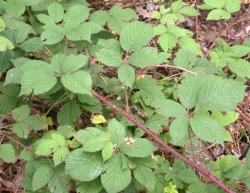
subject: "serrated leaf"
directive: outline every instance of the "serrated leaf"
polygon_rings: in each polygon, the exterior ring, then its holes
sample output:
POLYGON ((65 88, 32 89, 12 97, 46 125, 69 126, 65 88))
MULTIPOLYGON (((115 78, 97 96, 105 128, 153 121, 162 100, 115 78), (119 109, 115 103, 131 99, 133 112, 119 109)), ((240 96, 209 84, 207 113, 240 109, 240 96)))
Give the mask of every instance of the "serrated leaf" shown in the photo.
POLYGON ((14 124, 13 128, 12 129, 13 133, 15 133, 18 137, 23 138, 27 139, 25 138, 27 138, 30 131, 30 129, 28 125, 24 123, 20 122, 22 123, 18 123, 14 124))
POLYGON ((133 22, 131 23, 126 25, 122 31, 121 33, 121 37, 120 42, 123 49, 127 51, 134 51, 142 47, 148 43, 153 37, 154 34, 153 29, 151 26, 145 23, 141 22, 133 22))
POLYGON ((96 179, 90 182, 84 182, 80 184, 77 188, 77 193, 99 193, 103 188, 103 187, 99 178, 97 179, 96 179))
POLYGON ((36 148, 35 154, 39 155, 43 155, 45 156, 49 155, 54 152, 57 146, 57 145, 56 141, 55 141, 51 139, 42 139, 39 143, 37 147, 36 148))
POLYGON ((41 130, 46 128, 47 127, 47 123, 45 117, 43 117, 39 115, 34 115, 30 116, 24 120, 24 123, 30 127, 31 128, 35 130, 41 130))
POLYGON ((70 153, 67 147, 60 147, 54 152, 53 156, 53 160, 55 165, 56 166, 63 162, 68 154, 70 153))
POLYGON ((21 16, 25 11, 25 6, 21 1, 15 0, 8 0, 8 4, 7 2, 4 8, 7 13, 17 18, 21 16))
POLYGON ((106 120, 104 116, 102 115, 93 115, 91 118, 91 123, 95 124, 99 124, 106 123, 106 120))
POLYGON ((86 152, 96 152, 102 150, 105 145, 107 141, 107 137, 106 139, 105 136, 94 136, 96 137, 88 138, 86 141, 83 146, 83 150, 86 152))
POLYGON ((44 24, 54 24, 54 22, 52 18, 47 15, 43 14, 37 14, 36 16, 38 20, 39 21, 44 24))
POLYGON ((161 24, 157 24, 159 25, 154 26, 153 30, 154 28, 154 35, 160 35, 166 33, 167 30, 165 25, 161 24))
POLYGON ((106 142, 102 150, 102 154, 103 160, 104 162, 111 158, 113 154, 114 149, 113 151, 114 146, 113 143, 109 142, 106 142))
POLYGON ((65 172, 70 175, 73 179, 80 181, 90 181, 95 179, 102 173, 103 163, 102 165, 103 160, 99 154, 93 154, 84 152, 83 153, 81 149, 77 149, 72 152, 67 156, 66 163, 65 172))
POLYGON ((146 190, 152 191, 154 190, 156 183, 156 178, 154 174, 150 168, 141 164, 139 165, 137 165, 134 171, 133 171, 135 179, 140 183, 146 187, 148 189, 146 190))
POLYGON ((12 115, 15 121, 19 122, 25 119, 29 116, 30 112, 30 109, 28 105, 23 105, 19 107, 14 109, 12 112, 12 115))
POLYGON ((197 106, 210 110, 218 110, 223 111, 234 110, 237 104, 241 102, 244 98, 245 86, 238 82, 233 80, 226 80, 216 76, 212 75, 205 77, 205 81, 201 88, 199 92, 198 102, 197 106))
POLYGON ((61 65, 61 72, 65 74, 74 72, 78 70, 87 64, 88 60, 88 57, 84 55, 80 54, 76 56, 74 55, 70 55, 66 57, 62 64, 58 63, 60 64, 56 64, 59 66, 61 65))
POLYGON ((194 116, 194 117, 190 119, 190 124, 193 131, 196 135, 196 136, 205 141, 218 143, 223 144, 224 140, 224 128, 221 127, 217 122, 210 118, 203 116, 194 116))
POLYGON ((199 12, 194 8, 190 6, 185 6, 179 10, 180 13, 184 15, 191 16, 198 16, 199 14, 199 12))
POLYGON ((220 20, 225 19, 227 20, 231 18, 231 14, 226 11, 222 9, 215 9, 211 11, 210 11, 207 17, 207 20, 220 20))
POLYGON ((23 42, 19 45, 21 49, 25 51, 26 52, 36 52, 42 49, 42 45, 41 47, 42 42, 40 38, 38 38, 34 37, 34 38, 29 39, 23 42))
POLYGON ((171 141, 172 144, 181 146, 185 143, 188 136, 189 122, 188 117, 178 117, 171 123, 170 127, 170 131, 171 141))
POLYGON ((166 125, 167 123, 167 119, 166 117, 159 114, 156 114, 154 115, 147 120, 146 123, 145 123, 148 128, 152 131, 156 133, 161 133, 162 131, 162 126, 166 125))
POLYGON ((158 38, 158 42, 160 46, 163 51, 168 51, 168 50, 173 48, 175 47, 177 42, 177 39, 173 34, 168 33, 160 35, 159 40, 158 38))
POLYGON ((69 23, 73 21, 78 24, 80 24, 80 23, 85 21, 88 18, 90 9, 88 7, 80 5, 81 4, 76 4, 78 5, 74 5, 69 8, 64 16, 63 20, 67 23, 68 21, 69 23))
POLYGON ((216 1, 218 0, 204 0, 205 4, 206 4, 211 7, 214 8, 220 8, 224 7, 226 0, 216 1))
POLYGON ((121 152, 131 157, 146 157, 152 154, 154 150, 154 145, 153 147, 152 143, 145 139, 138 138, 134 138, 134 143, 128 145, 125 141, 122 145, 121 143, 120 150, 121 152))
POLYGON ((49 165, 43 165, 36 169, 36 170, 32 179, 32 183, 33 191, 36 191, 45 186, 50 180, 53 176, 54 175, 54 171, 52 167, 49 165))
POLYGON ((145 47, 141 49, 136 51, 131 55, 129 59, 129 63, 135 66, 140 68, 144 68, 148 66, 156 65, 157 64, 161 64, 167 61, 168 55, 169 57, 168 53, 166 53, 162 52, 158 54, 157 49, 152 47, 145 47))
POLYGON ((247 168, 250 170, 250 151, 248 151, 246 157, 247 168))
POLYGON ((69 191, 69 189, 67 185, 67 180, 64 176, 64 173, 60 171, 60 172, 57 170, 54 175, 49 182, 48 185, 49 190, 54 193, 68 193, 69 191))
POLYGON ((55 44, 63 40, 64 38, 65 32, 63 28, 61 26, 53 24, 47 24, 43 27, 44 29, 44 30, 41 35, 41 40, 42 40, 44 44, 51 45, 55 44))
POLYGON ((50 19, 51 17, 56 23, 60 21, 61 21, 64 15, 64 10, 62 6, 60 6, 62 5, 56 2, 53 3, 51 3, 47 8, 50 19))
POLYGON ((10 51, 10 49, 14 49, 14 47, 11 41, 6 38, 2 36, 0 36, 0 52, 1 52, 5 51, 9 49, 10 51))
POLYGON ((199 55, 201 55, 202 54, 201 49, 201 47, 193 38, 189 37, 184 37, 180 39, 179 42, 180 47, 186 50, 190 50, 199 55))
POLYGON ((121 65, 122 65, 122 59, 120 55, 121 54, 119 54, 114 51, 107 49, 102 49, 100 50, 96 53, 96 55, 98 60, 104 64, 108 66, 117 67, 121 65))
POLYGON ((232 70, 236 75, 237 73, 237 76, 245 78, 245 77, 249 78, 250 76, 250 64, 247 60, 241 59, 239 59, 234 62, 228 62, 228 65, 231 71, 232 70))
POLYGON ((92 96, 91 92, 92 86, 92 80, 90 74, 84 71, 80 70, 79 71, 69 74, 63 75, 61 79, 63 86, 70 91, 74 93, 81 94, 86 94, 92 96))
POLYGON ((225 126, 226 126, 232 123, 238 119, 239 115, 239 114, 233 111, 227 111, 223 113, 218 111, 213 111, 211 115, 212 118, 217 121, 220 125, 225 126))
POLYGON ((116 155, 111 158, 113 159, 108 160, 105 166, 107 172, 101 175, 101 180, 102 184, 107 192, 110 193, 115 193, 119 192, 123 190, 130 184, 131 180, 131 172, 129 168, 123 169, 122 167, 122 163, 121 159, 119 155, 116 155))
POLYGON ((58 114, 57 115, 57 120, 60 125, 73 125, 74 123, 77 119, 77 117, 79 117, 81 113, 79 105, 74 101, 70 101, 66 103, 65 103, 61 108, 58 114))
POLYGON ((43 71, 39 70, 32 69, 29 71, 25 72, 22 78, 21 83, 21 91, 20 95, 24 95, 24 94, 28 95, 29 94, 33 91, 34 94, 36 95, 43 94, 47 92, 53 88, 57 82, 57 78, 51 74, 49 74, 43 71))
POLYGON ((16 162, 15 150, 11 144, 0 144, 0 159, 1 159, 5 162, 12 163, 16 162))
MULTIPOLYGON (((103 28, 99 25, 95 23, 90 22, 86 22, 78 26, 73 27, 73 28, 70 26, 65 26, 66 32, 67 30, 66 36, 69 40, 76 41, 86 40, 87 41, 91 43, 92 42, 91 37, 92 34, 95 34, 101 31, 102 29, 103 28)), ((75 25, 75 23, 72 24, 75 25)))
POLYGON ((184 107, 180 104, 172 100, 166 100, 162 101, 161 106, 159 102, 159 107, 157 107, 161 110, 159 110, 162 115, 169 117, 179 117, 186 116, 187 114, 187 113, 184 107))
POLYGON ((113 144, 119 145, 121 143, 125 136, 126 135, 125 128, 122 124, 115 119, 113 119, 109 122, 108 127, 108 132, 111 136, 111 140, 113 144))
POLYGON ((133 9, 128 8, 124 9, 119 6, 116 5, 112 7, 109 12, 109 17, 107 23, 110 29, 114 30, 116 33, 120 34, 122 30, 129 20, 138 18, 137 14, 136 13, 133 9))
POLYGON ((135 71, 132 66, 127 65, 123 65, 118 68, 118 78, 122 83, 128 87, 132 88, 135 80, 135 71))
POLYGON ((105 25, 106 21, 107 23, 108 17, 108 13, 106 11, 102 10, 100 10, 93 12, 90 16, 90 22, 93 22, 98 24, 102 26, 105 25))
POLYGON ((225 7, 228 12, 233 13, 234 13, 240 10, 241 5, 241 1, 239 0, 226 0, 225 3, 225 7))

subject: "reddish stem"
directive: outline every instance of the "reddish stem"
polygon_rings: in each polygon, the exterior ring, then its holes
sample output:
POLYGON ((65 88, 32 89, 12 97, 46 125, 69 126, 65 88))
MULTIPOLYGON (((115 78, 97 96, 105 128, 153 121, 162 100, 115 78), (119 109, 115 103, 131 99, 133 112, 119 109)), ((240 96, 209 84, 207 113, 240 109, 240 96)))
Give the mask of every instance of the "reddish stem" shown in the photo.
POLYGON ((205 177, 213 182, 219 187, 229 193, 237 193, 225 184, 220 180, 211 174, 212 173, 208 170, 188 159, 179 153, 173 148, 167 144, 162 141, 156 134, 147 128, 144 124, 137 120, 134 116, 118 107, 110 102, 110 101, 93 90, 92 89, 92 94, 98 98, 103 104, 110 108, 115 110, 123 115, 129 120, 135 124, 136 126, 140 128, 156 142, 161 146, 164 147, 164 150, 170 153, 175 157, 181 160, 205 176, 205 177))

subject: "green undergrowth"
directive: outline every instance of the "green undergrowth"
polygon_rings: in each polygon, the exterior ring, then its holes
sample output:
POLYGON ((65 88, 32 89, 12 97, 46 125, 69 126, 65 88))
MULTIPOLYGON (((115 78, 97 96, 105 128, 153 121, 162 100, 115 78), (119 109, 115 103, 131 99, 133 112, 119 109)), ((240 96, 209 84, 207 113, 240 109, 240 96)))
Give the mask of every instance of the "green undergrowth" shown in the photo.
MULTIPOLYGON (((194 39, 194 32, 183 28, 180 24, 186 21, 186 17, 196 17, 203 11, 178 1, 160 6, 159 10, 152 14, 153 24, 140 21, 136 12, 130 8, 123 8, 116 5, 109 10, 93 10, 85 0, 60 1, 48 0, 0 0, 0 73, 2 77, 0 84, 0 111, 2 123, 0 129, 1 140, 0 149, 0 159, 8 163, 19 164, 21 159, 25 161, 25 174, 21 184, 26 193, 67 193, 71 191, 82 193, 135 193, 143 191, 149 193, 219 193, 223 191, 214 184, 208 182, 180 160, 169 158, 147 137, 145 133, 124 117, 108 108, 92 95, 92 88, 103 94, 116 106, 124 108, 155 133, 165 142, 176 147, 181 154, 189 157, 194 155, 196 162, 210 169, 212 174, 236 191, 240 192, 237 185, 240 181, 250 190, 250 153, 248 153, 245 166, 235 155, 225 155, 213 161, 203 155, 202 144, 208 146, 214 144, 222 146, 234 139, 226 127, 238 119, 239 115, 235 110, 236 106, 243 101, 247 86, 245 84, 250 75, 250 65, 246 58, 250 50, 250 44, 246 41, 240 45, 228 45, 224 39, 218 39, 216 47, 211 50, 209 57, 205 58, 199 42, 194 39), (158 68, 165 69, 163 74, 158 68), (193 147, 190 151, 190 142, 193 147)), ((232 13, 239 11, 240 5, 230 0, 224 1, 205 0, 203 5, 197 7, 212 10, 208 14, 207 20, 230 19, 232 13)))

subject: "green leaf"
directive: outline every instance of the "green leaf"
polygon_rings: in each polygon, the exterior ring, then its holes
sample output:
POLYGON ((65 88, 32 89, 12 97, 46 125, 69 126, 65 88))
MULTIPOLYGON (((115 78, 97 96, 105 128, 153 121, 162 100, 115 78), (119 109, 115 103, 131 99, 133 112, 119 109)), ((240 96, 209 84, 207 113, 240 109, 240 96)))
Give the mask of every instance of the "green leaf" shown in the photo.
POLYGON ((88 18, 90 9, 85 6, 83 6, 79 4, 75 5, 74 5, 69 8, 64 16, 63 20, 64 20, 65 23, 71 23, 73 20, 76 24, 80 24, 80 23, 85 21, 88 18))
POLYGON ((122 59, 119 53, 116 53, 116 52, 109 49, 100 49, 96 54, 98 60, 104 64, 108 66, 117 67, 122 65, 122 59))
POLYGON ((132 139, 128 138, 125 138, 123 144, 121 144, 120 148, 121 152, 131 157, 146 157, 152 154, 154 150, 154 145, 153 147, 152 143, 145 139, 137 138, 132 139))
POLYGON ((180 170, 177 174, 177 175, 181 181, 186 182, 184 183, 190 184, 194 183, 199 182, 199 180, 195 173, 192 171, 188 169, 184 169, 180 170))
POLYGON ((7 38, 0 36, 0 52, 5 51, 9 49, 10 51, 10 49, 14 49, 14 47, 12 43, 13 42, 10 42, 7 38))
POLYGON ((8 0, 4 8, 5 8, 5 11, 12 16, 16 17, 17 18, 21 16, 25 11, 25 7, 23 3, 21 1, 15 0, 8 0))
POLYGON ((49 165, 43 165, 36 169, 36 170, 33 177, 32 182, 33 191, 36 191, 45 186, 50 180, 53 176, 54 175, 54 171, 52 167, 49 165))
POLYGON ((102 136, 95 136, 87 139, 85 143, 84 142, 83 150, 86 152, 95 152, 99 151, 103 149, 107 141, 107 138, 106 137, 101 135, 102 136))
POLYGON ((126 25, 122 31, 121 33, 121 37, 120 42, 123 49, 127 51, 134 51, 142 47, 148 43, 152 39, 154 34, 153 29, 151 26, 145 23, 141 22, 133 22, 131 23, 126 25))
POLYGON ((98 24, 102 26, 105 25, 108 19, 108 13, 105 11, 103 10, 99 10, 94 12, 90 15, 90 22, 93 22, 98 24))
POLYGON ((90 181, 96 179, 102 172, 103 165, 102 163, 103 161, 100 155, 101 154, 93 154, 84 152, 80 149, 77 149, 72 152, 67 156, 66 163, 65 172, 70 175, 73 179, 80 181, 90 181))
POLYGON ((174 48, 176 46, 177 40, 176 36, 173 35, 173 34, 165 33, 167 34, 163 34, 159 37, 158 42, 160 46, 163 51, 168 51, 170 49, 174 48))
POLYGON ((102 154, 103 160, 104 162, 111 158, 113 154, 114 148, 114 147, 113 143, 109 142, 106 142, 102 150, 102 154))
POLYGON ((16 161, 16 159, 15 150, 11 144, 0 144, 0 159, 1 159, 5 162, 11 163, 15 163, 16 161))
POLYGON ((227 20, 231 18, 231 14, 226 11, 222 9, 215 9, 211 11, 210 11, 207 17, 207 20, 220 20, 225 19, 227 20))
POLYGON ((39 141, 39 143, 37 147, 36 148, 35 154, 39 155, 43 155, 45 156, 49 155, 54 152, 57 147, 58 144, 56 143, 57 142, 51 139, 41 139, 43 140, 39 141))
POLYGON ((70 74, 67 74, 62 76, 61 81, 64 87, 70 91, 74 93, 81 94, 86 94, 92 96, 91 92, 92 86, 92 81, 91 77, 89 73, 81 70, 78 71, 70 74))
POLYGON ((161 64, 167 61, 167 59, 169 56, 169 54, 164 52, 162 52, 158 54, 157 49, 152 47, 145 47, 141 49, 136 51, 131 55, 129 59, 129 63, 135 66, 140 68, 144 68, 148 66, 156 65, 157 64, 161 64))
POLYGON ((0 32, 4 31, 6 25, 5 24, 4 20, 1 18, 0 19, 0 32))
POLYGON ((198 137, 202 140, 210 142, 214 142, 218 143, 223 144, 224 140, 224 134, 225 130, 214 120, 210 118, 203 116, 194 116, 194 117, 190 119, 190 124, 193 131, 197 136, 198 137))
POLYGON ((122 83, 128 87, 132 88, 135 80, 135 72, 134 68, 130 67, 132 66, 127 65, 123 65, 118 68, 118 78, 122 83))
POLYGON ((30 113, 30 109, 28 105, 23 105, 17 108, 12 111, 12 115, 15 121, 18 122, 22 121, 28 117, 30 113))
POLYGON ((64 10, 62 6, 60 6, 62 5, 56 2, 53 3, 51 3, 47 8, 50 19, 51 17, 56 23, 60 21, 61 21, 64 15, 64 10))
POLYGON ((74 125, 75 122, 80 115, 81 113, 79 105, 74 101, 70 101, 66 103, 61 107, 61 108, 57 115, 57 120, 60 125, 74 125))
POLYGON ((122 166, 122 161, 119 155, 116 155, 111 158, 113 159, 108 160, 105 166, 106 170, 106 173, 102 174, 101 177, 101 181, 105 189, 108 193, 115 193, 119 192, 123 190, 130 184, 131 180, 131 172, 129 168, 123 169, 122 166))
POLYGON ((70 55, 66 57, 62 64, 58 64, 59 66, 61 65, 61 69, 62 73, 64 73, 65 74, 74 72, 78 70, 87 64, 88 60, 88 57, 84 55, 80 54, 76 56, 74 55, 70 55))
POLYGON ((28 125, 31 128, 35 130, 41 130, 47 128, 47 123, 45 117, 43 117, 39 115, 32 115, 34 116, 29 116, 28 118, 24 120, 24 123, 28 125))
POLYGON ((13 128, 12 129, 13 133, 15 133, 18 137, 23 138, 27 139, 25 138, 27 138, 30 131, 30 129, 28 125, 24 123, 20 122, 22 123, 18 123, 14 124, 13 128))
POLYGON ((47 15, 43 14, 37 14, 36 16, 38 20, 39 21, 44 24, 48 24, 49 25, 50 24, 54 24, 54 22, 52 18, 47 15))
POLYGON ((192 38, 190 37, 184 37, 180 39, 179 42, 180 47, 186 50, 190 50, 194 52, 199 55, 201 55, 202 54, 200 45, 192 38))
POLYGON ((103 188, 103 187, 99 178, 97 179, 96 179, 90 182, 84 182, 80 184, 77 188, 77 193, 99 193, 103 188))
POLYGON ((154 26, 153 30, 154 28, 154 35, 160 35, 166 33, 167 30, 165 25, 161 24, 157 24, 159 25, 154 26))
POLYGON ((115 119, 113 119, 109 122, 108 127, 108 132, 111 136, 111 139, 112 143, 118 145, 122 143, 122 141, 124 138, 126 134, 124 126, 119 122, 115 119))
POLYGON ((122 30, 131 19, 137 19, 138 17, 136 13, 133 9, 128 8, 124 9, 119 6, 115 5, 110 9, 109 14, 108 23, 107 23, 109 28, 112 30, 113 30, 119 34, 120 34, 122 30))
POLYGON ((237 104, 241 102, 244 98, 245 86, 238 82, 233 80, 226 80, 216 76, 212 75, 208 76, 205 76, 205 81, 201 88, 199 92, 198 102, 197 106, 200 107, 210 110, 214 110, 227 111, 234 110, 237 104))
POLYGON ((49 91, 54 87, 57 82, 57 78, 51 74, 49 74, 43 71, 34 69, 32 69, 28 71, 24 73, 24 74, 21 81, 21 91, 20 95, 24 95, 24 94, 28 95, 29 94, 33 91, 34 94, 36 95, 43 94, 49 91))
POLYGON ((172 144, 181 146, 185 143, 188 136, 189 122, 188 117, 178 117, 171 123, 170 127, 170 131, 171 141, 172 144))
POLYGON ((140 164, 141 165, 137 165, 134 171, 133 171, 135 179, 140 183, 146 187, 149 191, 153 191, 155 187, 156 183, 156 178, 154 174, 150 168, 144 165, 140 164))
POLYGON ((176 58, 174 60, 174 64, 177 66, 179 66, 183 68, 188 69, 192 68, 195 64, 197 60, 195 52, 191 51, 192 50, 179 49, 176 55, 176 58))
POLYGON ((145 122, 147 123, 145 123, 148 128, 152 131, 156 133, 161 133, 162 131, 162 126, 166 125, 167 123, 167 119, 166 117, 159 114, 156 114, 152 116, 145 122))
POLYGON ((191 16, 198 16, 199 14, 199 12, 194 8, 190 6, 185 6, 179 10, 180 13, 184 15, 191 16))
POLYGON ((67 180, 64 176, 64 172, 63 172, 56 170, 53 177, 51 179, 48 184, 48 187, 51 192, 56 193, 68 193, 69 191, 69 189, 67 185, 67 180))
POLYGON ((212 118, 217 121, 220 125, 225 126, 226 126, 234 122, 239 118, 239 114, 234 111, 228 111, 221 113, 223 112, 217 111, 213 111, 211 115, 211 119, 212 118))
POLYGON ((163 102, 162 100, 161 106, 159 103, 160 113, 163 115, 169 117, 179 117, 186 116, 187 114, 187 113, 184 107, 180 104, 172 100, 164 100, 163 102))
POLYGON ((214 8, 221 8, 225 6, 225 2, 228 0, 223 0, 219 1, 215 0, 204 0, 205 4, 206 4, 211 7, 214 8))
POLYGON ((51 45, 55 44, 63 40, 64 38, 65 32, 63 28, 61 26, 53 24, 47 24, 43 27, 44 29, 44 30, 41 35, 41 40, 42 40, 44 44, 51 45))
POLYGON ((249 78, 250 76, 250 64, 247 60, 241 59, 239 59, 234 62, 228 62, 228 65, 231 71, 232 70, 235 74, 236 72, 237 76, 245 78, 245 77, 249 78))
POLYGON ((42 45, 41 47, 42 42, 40 38, 35 37, 30 39, 29 39, 23 42, 19 45, 20 48, 26 52, 37 52, 42 49, 42 45))
MULTIPOLYGON (((91 35, 100 32, 102 29, 103 28, 99 25, 95 23, 90 22, 86 22, 78 26, 73 26, 73 27, 69 25, 67 26, 65 26, 66 32, 67 30, 66 36, 69 40, 74 41, 78 41, 85 40, 91 43, 91 35)), ((72 24, 75 25, 75 23, 72 24)), ((72 25, 71 22, 70 24, 72 25)))
POLYGON ((225 3, 225 7, 227 11, 231 13, 236 13, 234 12, 240 11, 241 3, 241 1, 239 0, 226 0, 225 3))
POLYGON ((68 154, 70 153, 67 147, 60 147, 54 152, 53 157, 54 165, 56 166, 63 162, 68 154))
POLYGON ((182 105, 186 108, 188 109, 192 109, 198 102, 198 98, 200 90, 203 84, 204 80, 202 80, 202 77, 198 76, 186 76, 184 80, 181 83, 183 84, 178 85, 177 92, 178 90, 178 95, 182 105))

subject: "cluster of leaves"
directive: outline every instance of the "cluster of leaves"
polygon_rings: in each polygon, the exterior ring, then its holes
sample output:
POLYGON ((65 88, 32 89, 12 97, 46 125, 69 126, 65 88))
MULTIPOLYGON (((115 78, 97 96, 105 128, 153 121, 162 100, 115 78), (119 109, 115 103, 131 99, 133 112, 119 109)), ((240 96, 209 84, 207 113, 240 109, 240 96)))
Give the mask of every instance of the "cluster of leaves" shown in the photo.
MULTIPOLYGON (((242 58, 250 52, 249 44, 230 46, 220 39, 217 47, 210 52, 210 61, 202 57, 200 45, 192 39, 193 33, 176 24, 185 21, 185 16, 198 16, 198 11, 194 8, 185 5, 180 1, 173 2, 169 7, 162 5, 158 11, 154 12, 152 17, 160 21, 154 26, 137 20, 138 16, 133 9, 114 6, 109 10, 92 11, 86 1, 82 0, 67 1, 41 0, 36 1, 0 0, 0 67, 0 73, 3 78, 0 85, 0 118, 11 125, 0 127, 0 134, 11 140, 0 143, 0 157, 3 161, 15 163, 17 158, 25 161, 25 176, 21 184, 27 193, 38 192, 51 193, 66 193, 72 190, 81 193, 96 193, 139 192, 158 193, 195 192, 218 193, 223 192, 213 184, 205 183, 179 159, 169 163, 142 131, 124 117, 112 113, 92 95, 92 88, 101 88, 118 107, 130 106, 130 111, 152 131, 167 143, 180 147, 185 151, 190 141, 197 147, 200 141, 208 143, 216 143, 223 146, 224 142, 232 140, 231 134, 224 127, 237 120, 239 115, 233 109, 243 100, 246 87, 244 84, 250 73, 249 62, 242 58), (163 74, 157 79, 149 75, 148 70, 155 72, 155 67, 168 62, 171 66, 192 71, 192 75, 183 72, 178 82, 174 82, 163 74), (228 77, 222 69, 228 66, 235 75, 228 77), (150 43, 155 36, 158 38, 159 49, 150 43), (171 59, 171 52, 178 47, 176 58, 171 59), (170 125, 168 132, 162 128, 167 125, 170 125), (23 145, 15 147, 15 141, 23 145)), ((239 160, 232 156, 225 156, 207 165, 215 176, 236 189, 236 182, 241 181, 250 189, 250 154, 247 154, 247 166, 242 166, 239 160)))
POLYGON ((240 0, 219 0, 221 1, 213 0, 204 0, 204 4, 200 6, 201 9, 210 10, 211 10, 208 15, 207 18, 207 20, 220 20, 224 19, 227 20, 231 18, 231 14, 239 11, 240 10, 241 2, 240 0))

